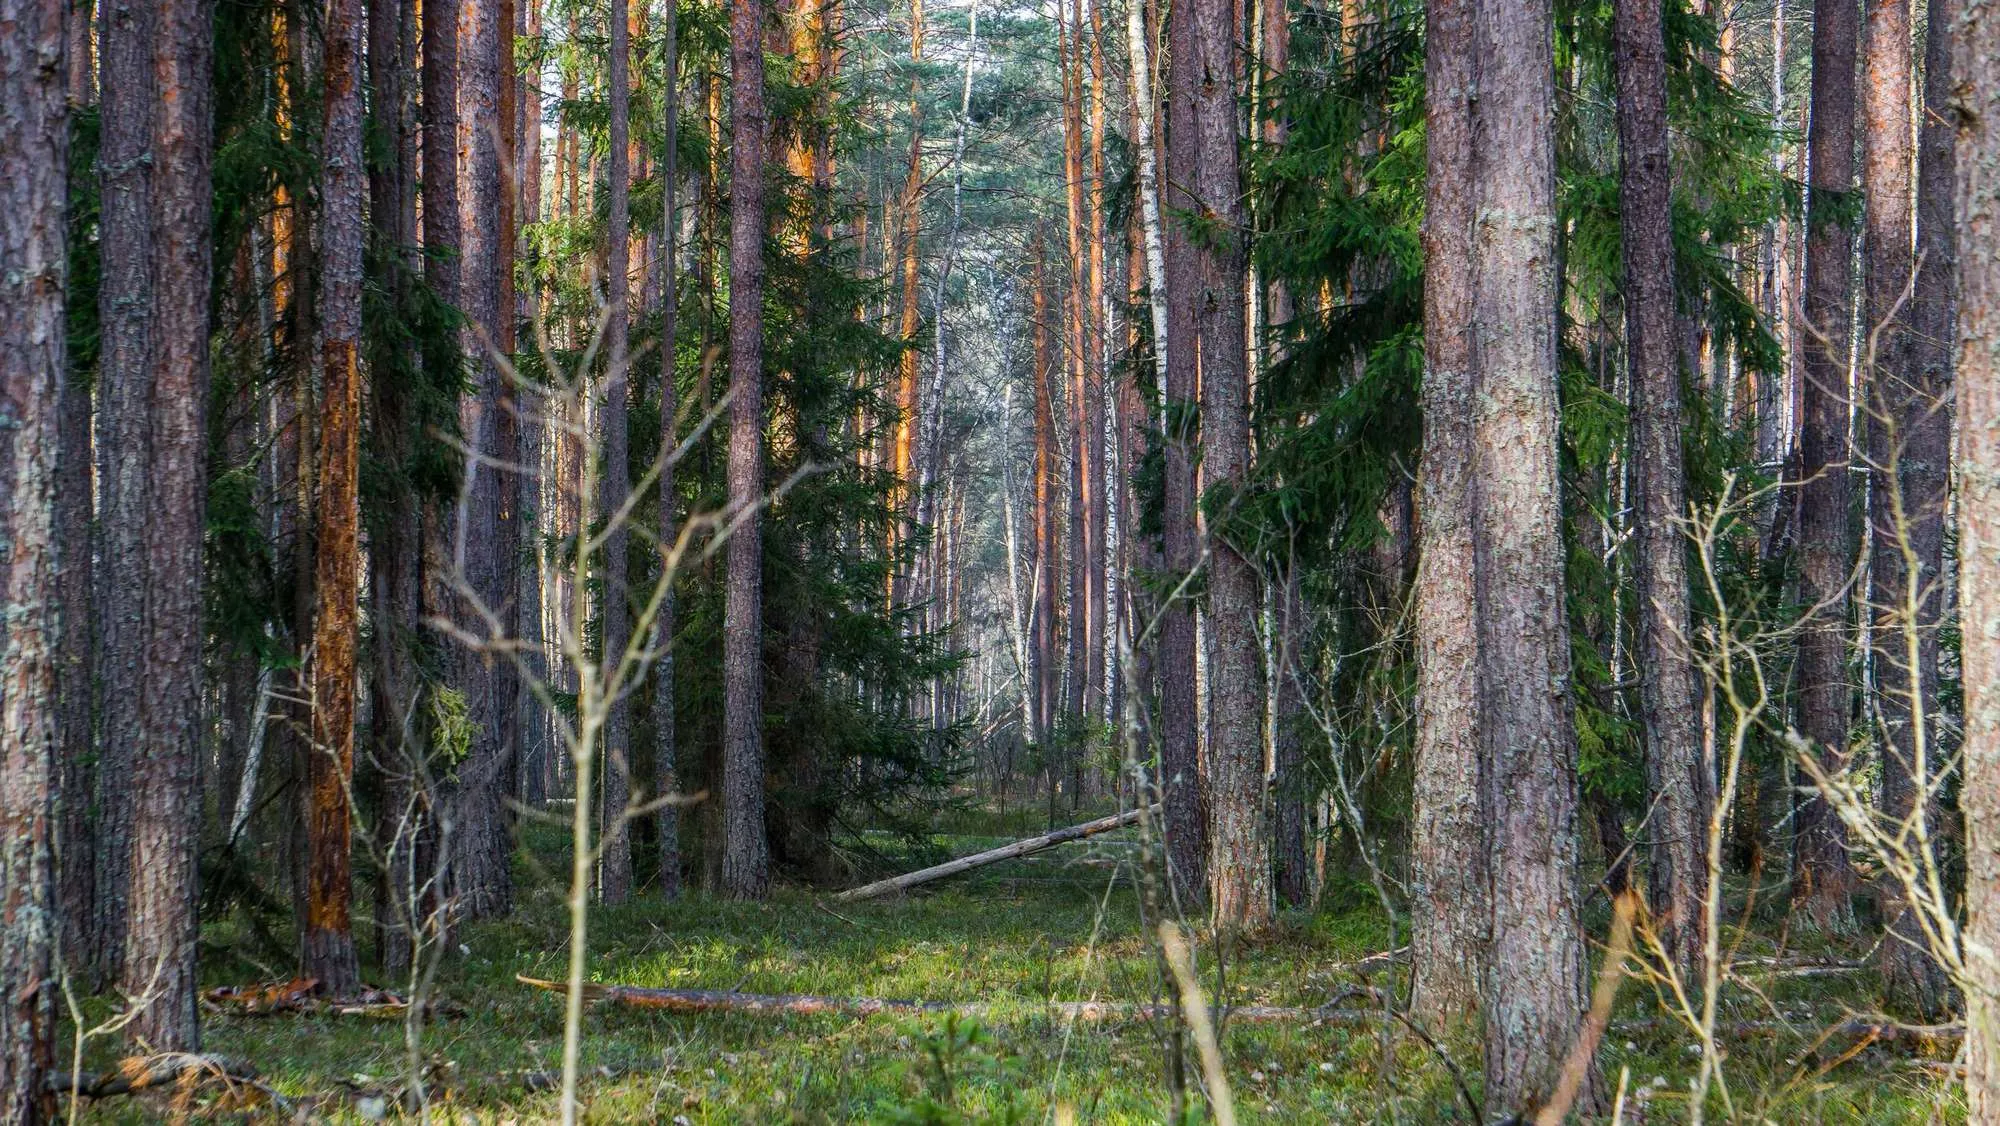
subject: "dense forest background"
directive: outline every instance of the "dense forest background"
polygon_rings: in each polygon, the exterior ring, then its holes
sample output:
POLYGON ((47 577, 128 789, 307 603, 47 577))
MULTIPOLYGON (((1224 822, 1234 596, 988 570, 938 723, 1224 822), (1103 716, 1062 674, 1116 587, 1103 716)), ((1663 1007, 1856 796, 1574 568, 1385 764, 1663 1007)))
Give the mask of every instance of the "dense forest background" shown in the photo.
POLYGON ((802 1120, 1200 1116, 1640 1120, 1991 1121, 2000 1111, 1993 946, 1996 614, 1992 253, 2000 27, 1978 0, 1053 0, 159 0, 0 0, 0 706, 0 1120, 39 1121, 137 1093, 151 1111, 360 1113, 642 1114, 620 1055, 653 1051, 656 1025, 593 1025, 584 1003, 669 1010, 706 1047, 791 1053, 683 1106, 747 1121, 790 1099, 802 1120), (265 1012, 396 1016, 324 1057, 399 1076, 332 1095, 326 1073, 255 1068, 300 1046, 248 1023, 265 1012), (451 1023, 538 1028, 527 1056, 494 1063, 545 1103, 441 1076, 451 1023), (1009 997, 1065 1030, 1111 1024, 1079 1064, 1009 1062, 1009 997), (994 966, 983 979, 856 973, 938 943, 994 966), (916 1030, 846 1055, 842 1020, 888 1013, 916 1030), (857 1092, 842 1060, 916 1060, 857 1092), (1025 858, 1090 837, 1054 879, 1025 858), (702 955, 655 964, 646 934, 702 955))

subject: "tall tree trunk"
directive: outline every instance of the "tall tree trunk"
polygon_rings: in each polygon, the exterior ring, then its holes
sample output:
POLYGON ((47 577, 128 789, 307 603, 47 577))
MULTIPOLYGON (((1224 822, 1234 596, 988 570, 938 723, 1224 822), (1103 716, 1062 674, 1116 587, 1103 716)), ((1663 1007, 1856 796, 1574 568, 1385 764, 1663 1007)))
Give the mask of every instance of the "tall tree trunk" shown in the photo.
POLYGON ((1684 517, 1685 498, 1680 416, 1681 380, 1675 349, 1675 304, 1664 31, 1660 0, 1618 0, 1614 14, 1621 161, 1620 205, 1625 275, 1626 350, 1631 367, 1639 649, 1640 713, 1650 800, 1648 895, 1664 947, 1685 981, 1699 981, 1704 943, 1707 829, 1713 806, 1711 767, 1703 758, 1696 673, 1688 648, 1691 639, 1684 517))
MULTIPOLYGON (((901 220, 899 237, 901 300, 899 334, 903 349, 899 362, 896 404, 898 413, 893 439, 891 548, 899 547, 911 533, 910 518, 915 509, 915 436, 920 416, 919 389, 921 354, 915 344, 920 325, 920 269, 919 242, 921 226, 923 108, 921 74, 912 75, 909 107, 911 136, 908 165, 900 202, 901 220)), ((925 28, 923 0, 910 0, 910 61, 920 66, 924 50, 925 28)), ((891 603, 899 606, 908 600, 908 578, 899 559, 891 559, 891 603)))
MULTIPOLYGON (((1857 5, 1851 0, 1839 0, 1815 7, 1808 156, 1810 169, 1804 301, 1805 328, 1799 513, 1800 603, 1811 609, 1802 622, 1798 645, 1799 727, 1829 771, 1844 766, 1851 697, 1847 671, 1849 645, 1848 588, 1852 563, 1849 528, 1849 346, 1853 237, 1843 214, 1854 186, 1855 77, 1857 5)), ((1846 850, 1846 834, 1831 806, 1816 794, 1803 798, 1797 813, 1797 868, 1792 900, 1810 924, 1825 930, 1844 931, 1853 928, 1851 901, 1855 878, 1846 850)))
POLYGON ((155 110, 151 292, 156 314, 151 344, 150 493, 143 529, 146 542, 145 660, 140 689, 145 720, 132 769, 133 814, 130 906, 122 989, 142 1010, 126 1030, 131 1039, 156 1051, 194 1050, 199 1040, 195 992, 196 892, 199 792, 199 711, 202 625, 202 541, 205 518, 211 240, 211 5, 205 0, 172 0, 159 6, 152 42, 158 101, 155 110))
MULTIPOLYGON (((1193 443, 1199 390, 1194 295, 1197 287, 1195 250, 1184 221, 1164 224, 1163 270, 1168 293, 1186 298, 1167 301, 1166 365, 1163 408, 1164 464, 1162 525, 1168 599, 1160 614, 1161 743, 1160 764, 1165 845, 1173 886, 1183 910, 1206 902, 1209 811, 1202 781, 1200 713, 1194 600, 1187 590, 1200 566, 1193 443)), ((1185 3, 1168 9, 1167 135, 1163 144, 1167 174, 1161 186, 1163 211, 1184 215, 1198 205, 1192 196, 1196 86, 1201 81, 1193 62, 1192 18, 1185 3)))
MULTIPOLYGON (((1868 0, 1863 26, 1861 103, 1862 189, 1866 203, 1863 236, 1863 318, 1873 347, 1855 384, 1865 391, 1868 489, 1869 593, 1873 712, 1879 719, 1882 766, 1879 799, 1884 814, 1896 820, 1924 816, 1912 829, 1927 828, 1929 808, 1918 814, 1914 771, 1928 772, 1935 690, 1935 577, 1942 558, 1942 506, 1949 451, 1921 429, 1937 405, 1912 364, 1911 313, 1905 293, 1914 283, 1912 200, 1914 153, 1909 100, 1913 67, 1909 0, 1868 0), (1944 457, 1936 466, 1917 464, 1925 454, 1944 457)), ((1923 1009, 1934 1009, 1942 999, 1937 980, 1929 980, 1921 951, 1893 938, 1882 945, 1885 989, 1923 1009)), ((1906 929, 1903 938, 1922 938, 1901 909, 1902 896, 1890 876, 1880 889, 1886 918, 1906 929)))
POLYGON ((1412 1006, 1419 1018, 1434 1026, 1475 1013, 1480 998, 1478 968, 1484 951, 1489 892, 1481 830, 1479 732, 1482 725, 1474 587, 1473 502, 1474 356, 1476 176, 1477 3, 1472 0, 1430 0, 1427 10, 1427 152, 1424 321, 1423 431, 1418 505, 1420 550, 1414 601, 1418 671, 1411 912, 1412 1006))
POLYGON ((134 757, 142 741, 141 693, 147 601, 144 548, 148 517, 148 430, 152 402, 151 367, 154 308, 151 299, 153 142, 155 5, 109 0, 100 23, 102 73, 98 169, 100 177, 99 402, 96 440, 100 509, 98 614, 101 625, 95 677, 102 701, 99 723, 96 912, 92 960, 98 985, 121 976, 130 892, 134 803, 131 786, 134 757))
POLYGON ((608 268, 605 279, 605 352, 608 358, 599 426, 603 444, 603 479, 599 508, 605 522, 602 570, 602 671, 607 690, 602 797, 598 895, 601 902, 618 905, 629 897, 632 879, 630 837, 624 821, 630 793, 630 758, 631 692, 624 690, 624 664, 630 638, 626 520, 620 514, 630 494, 628 427, 629 408, 630 228, 629 220, 630 0, 610 0, 610 49, 608 78, 610 91, 608 268))
MULTIPOLYGON (((501 298, 504 251, 512 236, 497 228, 502 216, 501 89, 511 35, 502 33, 498 0, 467 0, 462 48, 460 104, 470 148, 466 174, 469 197, 462 219, 462 307, 468 322, 464 344, 473 361, 473 390, 460 401, 460 425, 469 451, 457 527, 463 629, 481 642, 503 643, 512 639, 511 577, 518 565, 515 519, 506 501, 511 485, 506 476, 514 459, 510 393, 494 353, 504 347, 501 298)), ((503 917, 513 906, 511 822, 505 806, 516 743, 515 679, 510 660, 491 643, 467 646, 459 657, 459 684, 465 693, 472 745, 459 770, 455 796, 454 889, 462 912, 471 919, 503 917)))
POLYGON ((0 161, 9 171, 0 195, 0 418, 0 522, 0 600, 6 623, 0 637, 0 876, 0 1061, 0 1121, 30 1123, 53 1118, 55 1108, 42 1083, 54 1056, 56 1002, 54 953, 58 936, 54 876, 56 754, 62 707, 57 676, 63 612, 83 612, 63 607, 57 501, 62 400, 79 392, 65 385, 67 246, 63 218, 68 190, 68 115, 65 100, 65 4, 59 0, 8 0, 0 6, 0 107, 0 161))
MULTIPOLYGON (((1169 134, 1169 149, 1193 148, 1193 203, 1198 215, 1212 217, 1216 225, 1193 249, 1195 265, 1187 297, 1194 308, 1199 360, 1203 473, 1211 488, 1234 491, 1247 487, 1250 467, 1243 230, 1232 5, 1226 0, 1193 0, 1186 17, 1191 24, 1182 40, 1192 50, 1175 56, 1175 71, 1190 71, 1175 88, 1192 98, 1193 131, 1169 134)), ((1256 569, 1227 534, 1230 518, 1222 512, 1208 527, 1209 686, 1212 741, 1203 771, 1210 804, 1209 889, 1214 920, 1221 929, 1255 931, 1272 919, 1271 857, 1264 784, 1263 659, 1256 629, 1262 603, 1256 569)))
POLYGON ((767 138, 762 46, 763 0, 732 0, 730 24, 731 91, 730 364, 731 375, 727 510, 730 514, 724 618, 724 728, 722 892, 732 898, 761 899, 769 893, 769 847, 765 832, 765 788, 762 719, 762 541, 760 514, 764 487, 763 412, 763 242, 765 227, 764 151, 767 138))
POLYGON ((1537 1109, 1549 1098, 1580 1025, 1584 966, 1577 889, 1578 776, 1570 723, 1570 676, 1557 449, 1555 135, 1551 12, 1546 0, 1523 4, 1492 0, 1480 7, 1477 212, 1474 322, 1477 342, 1473 448, 1473 535, 1479 632, 1481 797, 1492 892, 1490 942, 1481 997, 1486 1029, 1485 1098, 1489 1115, 1537 1109))
POLYGON ((1087 241, 1086 337, 1083 351, 1084 383, 1080 429, 1080 461, 1084 466, 1084 501, 1087 595, 1085 621, 1084 714, 1093 726, 1106 720, 1105 699, 1107 654, 1106 637, 1108 581, 1106 473, 1105 258, 1105 63, 1102 46, 1102 0, 1090 0, 1088 79, 1090 88, 1088 193, 1090 218, 1087 241))
MULTIPOLYGON (((93 726, 95 711, 93 646, 97 609, 94 590, 93 501, 96 494, 92 457, 92 393, 69 370, 60 406, 55 500, 61 634, 56 648, 58 704, 56 746, 58 804, 55 842, 56 906, 60 931, 57 946, 67 968, 87 981, 92 969, 97 852, 93 800, 98 776, 93 726)), ((96 103, 96 88, 91 68, 90 3, 84 2, 68 6, 69 113, 96 103)), ((85 233, 75 229, 81 221, 73 218, 68 237, 79 243, 85 233)), ((81 170, 65 166, 65 174, 76 180, 81 170)))
MULTIPOLYGON (((670 545, 677 543, 680 530, 675 477, 679 405, 675 346, 678 304, 678 151, 677 138, 679 101, 678 0, 666 0, 663 36, 663 130, 667 139, 663 176, 663 251, 658 268, 662 280, 660 425, 661 455, 658 491, 659 544, 670 545)), ((654 778, 658 798, 671 799, 678 791, 674 640, 677 629, 672 569, 661 577, 666 586, 655 621, 653 718, 655 723, 654 778)), ((655 816, 659 848, 658 884, 663 897, 677 897, 681 885, 678 806, 666 800, 655 816)))
POLYGON ((337 0, 328 10, 324 79, 323 174, 321 193, 323 232, 322 356, 324 365, 315 570, 316 609, 313 634, 313 744, 308 754, 308 894, 301 936, 303 971, 335 997, 353 994, 360 982, 351 924, 351 810, 361 563, 358 490, 361 383, 359 352, 363 275, 362 6, 359 0, 337 0))
POLYGON ((1959 262, 1957 405, 1961 464, 1970 470, 1959 478, 1959 604, 1963 622, 1964 752, 1961 797, 1966 838, 1965 922, 1961 945, 1966 954, 1965 1039, 1967 1122, 2000 1121, 2000 964, 1991 953, 2000 947, 2000 480, 1990 470, 2000 463, 2000 351, 2000 258, 1987 251, 2000 242, 2000 18, 1987 0, 1974 0, 1951 25, 1960 35, 1955 45, 1954 94, 1960 148, 1956 166, 1957 243, 1968 251, 1959 262))
POLYGON ((1045 758, 1051 754, 1050 746, 1054 732, 1059 673, 1056 655, 1057 577, 1060 567, 1059 518, 1055 508, 1055 439, 1053 370, 1044 241, 1038 229, 1033 247, 1032 320, 1034 367, 1034 469, 1032 526, 1035 549, 1031 660, 1034 700, 1033 737, 1045 758))

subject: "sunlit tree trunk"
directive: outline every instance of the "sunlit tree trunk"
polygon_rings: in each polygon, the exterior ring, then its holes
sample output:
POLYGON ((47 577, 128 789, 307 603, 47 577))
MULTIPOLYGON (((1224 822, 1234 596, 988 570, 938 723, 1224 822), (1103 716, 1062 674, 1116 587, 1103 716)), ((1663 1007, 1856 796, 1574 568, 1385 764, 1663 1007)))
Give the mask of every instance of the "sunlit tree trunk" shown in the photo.
POLYGON ((1056 467, 1053 370, 1049 318, 1051 314, 1045 263, 1045 245, 1038 229, 1033 250, 1032 324, 1034 361, 1034 467, 1032 523, 1034 540, 1031 675, 1034 685, 1033 737, 1047 756, 1054 730, 1059 671, 1056 656, 1057 577, 1060 570, 1059 518, 1055 509, 1056 467))
POLYGON ((1971 0, 1951 26, 1957 30, 1954 73, 1959 145, 1956 188, 1957 243, 1967 251, 1959 261, 1957 405, 1960 465, 1967 469, 1959 476, 1959 605, 1963 624, 1964 752, 1961 798, 1966 838, 1965 920, 1962 947, 1966 953, 1965 1038, 1967 1122, 2000 1121, 2000 962, 1993 953, 2000 948, 2000 483, 1991 470, 2000 463, 2000 351, 2000 259, 1989 252, 2000 240, 2000 13, 1989 0, 1971 0))

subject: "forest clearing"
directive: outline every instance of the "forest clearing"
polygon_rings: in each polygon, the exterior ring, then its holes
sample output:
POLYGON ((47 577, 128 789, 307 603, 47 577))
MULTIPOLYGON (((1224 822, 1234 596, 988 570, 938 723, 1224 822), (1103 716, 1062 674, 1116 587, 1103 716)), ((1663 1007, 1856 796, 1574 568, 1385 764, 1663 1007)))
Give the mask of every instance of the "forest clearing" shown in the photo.
POLYGON ((1890 1123, 2000 1123, 2000 0, 0 0, 0 1126, 77 1121, 903 1122, 1890 1123))

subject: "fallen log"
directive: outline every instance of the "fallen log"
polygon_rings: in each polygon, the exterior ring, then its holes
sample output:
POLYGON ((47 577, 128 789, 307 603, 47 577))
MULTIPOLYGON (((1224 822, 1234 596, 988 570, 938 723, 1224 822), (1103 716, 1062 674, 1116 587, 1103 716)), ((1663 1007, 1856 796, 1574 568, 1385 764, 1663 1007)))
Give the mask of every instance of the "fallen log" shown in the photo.
POLYGON ((1005 860, 1023 857, 1066 843, 1121 828, 1136 822, 1142 815, 1157 814, 1160 806, 1156 803, 1146 810, 1134 809, 1035 837, 1021 840, 940 864, 837 893, 832 898, 836 901, 848 902, 871 898, 941 879, 1005 860))
MULTIPOLYGON (((672 989, 591 983, 584 986, 584 999, 638 1008, 681 1013, 724 1012, 773 1015, 841 1015, 860 1018, 883 1015, 951 1015, 986 1018, 1006 1012, 1042 1009, 1063 1018, 1089 1023, 1169 1019, 1179 1011, 1177 1005, 1110 1001, 955 1002, 863 997, 839 997, 803 994, 760 994, 715 990, 672 989)), ((1356 1024, 1381 1016, 1377 1010, 1248 1005, 1227 1007, 1217 1013, 1218 1018, 1249 1023, 1307 1023, 1356 1024)), ((516 975, 520 983, 559 994, 567 991, 565 983, 516 975)))
POLYGON ((254 1067, 246 1063, 212 1055, 178 1053, 162 1056, 124 1059, 110 1070, 95 1075, 52 1072, 44 1077, 44 1089, 51 1094, 100 1099, 135 1093, 157 1087, 214 1080, 226 1085, 254 1082, 259 1074, 254 1067))

